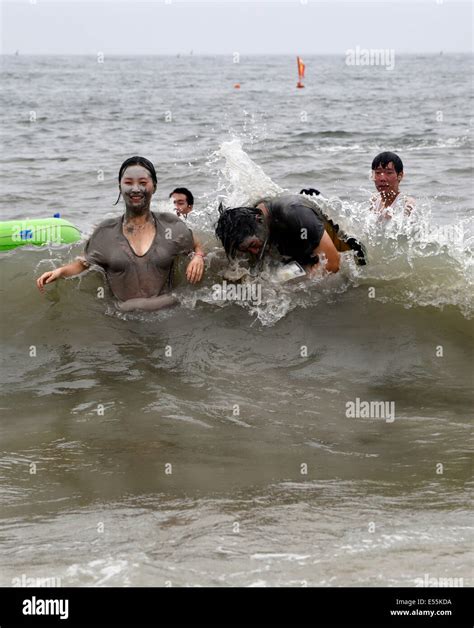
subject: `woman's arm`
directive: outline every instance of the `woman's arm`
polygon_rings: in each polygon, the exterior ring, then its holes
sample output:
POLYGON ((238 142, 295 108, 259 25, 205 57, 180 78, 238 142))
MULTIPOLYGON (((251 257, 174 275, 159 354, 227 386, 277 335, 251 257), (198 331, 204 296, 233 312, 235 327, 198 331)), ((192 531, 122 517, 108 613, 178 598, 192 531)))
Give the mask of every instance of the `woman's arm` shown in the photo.
POLYGON ((48 271, 44 273, 36 280, 36 284, 41 293, 45 291, 44 286, 55 281, 61 277, 69 277, 77 275, 87 269, 87 265, 82 259, 76 259, 74 262, 56 269, 52 271, 48 271))
POLYGON ((123 312, 129 312, 134 310, 155 311, 178 304, 177 298, 170 294, 165 294, 156 297, 142 298, 133 298, 126 301, 119 302, 117 305, 118 309, 123 312))
POLYGON ((199 282, 202 278, 204 271, 204 251, 198 239, 193 235, 193 243, 194 255, 186 270, 186 275, 189 282, 194 284, 199 282))

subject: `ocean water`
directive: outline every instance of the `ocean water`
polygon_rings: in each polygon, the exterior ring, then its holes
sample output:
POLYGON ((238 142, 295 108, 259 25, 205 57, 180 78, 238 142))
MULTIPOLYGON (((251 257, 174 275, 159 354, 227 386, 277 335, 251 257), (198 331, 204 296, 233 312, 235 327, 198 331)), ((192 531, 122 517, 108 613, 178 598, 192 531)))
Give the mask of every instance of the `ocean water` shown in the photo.
POLYGON ((100 585, 177 586, 415 586, 422 578, 457 578, 472 586, 471 452, 472 370, 472 57, 467 55, 397 56, 395 68, 346 66, 342 57, 307 57, 306 89, 296 90, 295 60, 287 57, 242 57, 237 65, 229 57, 108 57, 100 64, 95 57, 2 57, 3 169, 1 203, 3 220, 61 215, 80 227, 86 238, 104 217, 120 213, 116 175, 123 160, 136 153, 151 158, 158 170, 158 187, 153 208, 167 210, 169 191, 181 184, 197 196, 192 223, 208 250, 206 277, 198 288, 185 285, 181 266, 176 291, 182 306, 162 313, 117 315, 109 297, 97 298, 105 280, 95 272, 53 284, 42 297, 34 286, 35 277, 81 253, 82 245, 21 249, 2 254, 2 420, 0 424, 0 585, 11 586, 17 577, 54 578, 64 586, 100 585), (273 281, 268 267, 253 280, 262 290, 262 303, 215 301, 212 286, 221 282, 227 261, 213 235, 219 199, 229 206, 282 190, 298 192, 304 186, 322 190, 327 212, 368 247, 369 265, 357 268, 347 256, 337 276, 281 286, 273 281), (369 177, 371 160, 381 149, 398 151, 406 166, 402 190, 418 199, 416 213, 381 224, 366 210, 373 185, 369 177), (352 417, 347 409, 355 402, 385 402, 394 416, 352 417))

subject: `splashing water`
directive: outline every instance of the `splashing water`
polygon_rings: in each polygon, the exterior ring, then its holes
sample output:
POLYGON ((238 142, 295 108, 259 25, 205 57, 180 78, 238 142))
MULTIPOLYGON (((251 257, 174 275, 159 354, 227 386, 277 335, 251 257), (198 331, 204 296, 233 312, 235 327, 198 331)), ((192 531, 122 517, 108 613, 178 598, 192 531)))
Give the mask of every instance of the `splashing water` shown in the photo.
MULTIPOLYGON (((261 272, 246 280, 259 285, 262 298, 258 305, 242 300, 220 302, 219 306, 235 304, 245 308, 264 325, 272 325, 296 308, 314 306, 324 303, 350 288, 365 286, 372 289, 373 298, 379 301, 401 304, 405 307, 432 306, 439 308, 455 305, 467 317, 472 316, 472 220, 467 219, 448 225, 434 224, 428 200, 421 201, 409 217, 401 211, 388 220, 369 210, 367 204, 320 196, 310 198, 322 211, 345 231, 365 243, 369 262, 364 268, 356 266, 350 253, 343 253, 341 268, 337 275, 308 279, 282 284, 272 281, 272 262, 267 260, 261 272)), ((219 180, 217 194, 228 207, 254 203, 261 197, 274 196, 286 190, 275 184, 245 152, 239 138, 223 143, 211 157, 209 167, 213 168, 219 180)), ((212 290, 206 285, 196 290, 186 289, 181 296, 182 305, 194 307, 198 301, 216 305, 212 290)), ((210 279, 222 281, 228 261, 218 245, 210 255, 210 279)), ((216 202, 209 204, 206 211, 208 225, 210 216, 215 222, 216 202)), ((232 267, 232 272, 246 271, 244 261, 238 261, 232 267)))
POLYGON ((220 187, 226 191, 225 201, 228 206, 234 207, 246 204, 251 205, 264 196, 275 196, 284 190, 276 184, 266 175, 261 167, 254 163, 243 149, 239 138, 223 143, 215 155, 218 160, 224 159, 224 163, 220 169, 220 187))
MULTIPOLYGON (((187 285, 184 275, 184 261, 178 265, 178 286, 175 294, 184 308, 195 309, 200 303, 218 307, 241 307, 263 326, 272 326, 297 308, 320 307, 338 300, 342 294, 350 292, 353 299, 366 301, 368 293, 375 301, 400 305, 405 308, 428 307, 439 309, 455 307, 467 318, 472 317, 472 275, 473 255, 472 218, 443 225, 434 222, 431 204, 437 201, 422 199, 409 217, 400 211, 387 221, 368 209, 368 203, 359 203, 338 198, 310 197, 313 202, 347 233, 363 242, 367 251, 368 264, 362 268, 356 265, 350 252, 341 254, 341 268, 337 274, 295 280, 283 284, 275 281, 276 262, 268 258, 259 272, 249 274, 248 261, 242 256, 230 267, 222 247, 214 235, 218 201, 229 207, 254 203, 261 197, 277 195, 285 190, 271 180, 244 150, 241 140, 235 138, 223 143, 209 158, 206 167, 217 182, 216 189, 209 194, 208 202, 193 212, 197 233, 207 251, 207 266, 204 280, 198 287, 187 285), (258 303, 248 299, 216 298, 215 286, 232 281, 232 272, 236 281, 244 274, 246 283, 253 285, 260 295, 258 303)), ((106 312, 120 318, 138 320, 160 320, 167 317, 167 312, 119 314, 110 306, 106 312)), ((61 263, 52 258, 41 262, 35 274, 61 263)), ((172 211, 171 204, 167 201, 157 209, 172 211)), ((15 259, 24 252, 14 251, 15 259)))

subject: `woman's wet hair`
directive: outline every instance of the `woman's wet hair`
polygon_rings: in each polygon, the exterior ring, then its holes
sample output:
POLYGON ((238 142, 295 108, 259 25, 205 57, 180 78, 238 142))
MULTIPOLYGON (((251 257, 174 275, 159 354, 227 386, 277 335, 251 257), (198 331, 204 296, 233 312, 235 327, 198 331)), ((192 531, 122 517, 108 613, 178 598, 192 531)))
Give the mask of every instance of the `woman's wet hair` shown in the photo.
POLYGON ((215 228, 215 234, 220 239, 225 250, 228 258, 233 259, 242 242, 248 237, 256 234, 258 227, 257 218, 261 213, 260 209, 253 207, 241 207, 224 209, 220 203, 219 210, 219 218, 215 228))
MULTIPOLYGON (((156 189, 157 181, 157 177, 155 168, 152 162, 144 157, 140 156, 132 156, 123 162, 120 168, 118 178, 119 186, 124 172, 129 166, 138 165, 142 166, 149 172, 156 189)), ((119 201, 121 196, 121 192, 119 190, 119 195, 115 204, 116 205, 119 201)))
POLYGON ((373 159, 372 166, 372 171, 380 167, 386 168, 391 161, 394 166, 396 173, 399 174, 403 172, 403 165, 402 161, 398 155, 392 152, 387 151, 379 154, 373 159))

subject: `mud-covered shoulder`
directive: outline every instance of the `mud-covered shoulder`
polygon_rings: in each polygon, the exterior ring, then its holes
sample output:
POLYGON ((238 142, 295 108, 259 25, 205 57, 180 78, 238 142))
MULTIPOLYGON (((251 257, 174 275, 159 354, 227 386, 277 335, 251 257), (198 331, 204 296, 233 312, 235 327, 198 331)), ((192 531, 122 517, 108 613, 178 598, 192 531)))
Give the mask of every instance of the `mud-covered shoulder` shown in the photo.
POLYGON ((122 220, 122 216, 111 218, 106 219, 101 222, 94 228, 93 233, 94 234, 104 229, 112 228, 116 227, 118 223, 122 220))
POLYGON ((186 226, 180 218, 174 214, 170 212, 153 212, 153 214, 158 221, 170 224, 182 224, 186 226))

